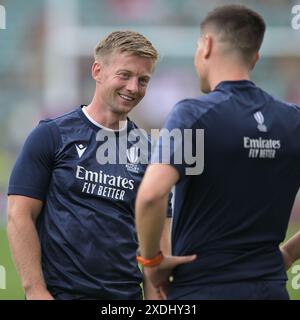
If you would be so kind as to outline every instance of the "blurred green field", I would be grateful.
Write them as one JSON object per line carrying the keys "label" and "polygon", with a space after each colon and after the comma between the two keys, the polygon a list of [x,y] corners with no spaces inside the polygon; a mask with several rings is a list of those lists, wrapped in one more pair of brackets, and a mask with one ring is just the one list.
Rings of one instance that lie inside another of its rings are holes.
{"label": "blurred green field", "polygon": [[21,286],[20,281],[15,269],[13,262],[11,258],[7,240],[5,228],[0,226],[0,264],[5,268],[6,274],[6,289],[0,289],[0,300],[20,300],[20,299],[24,300],[24,294]]}
{"label": "blurred green field", "polygon": [[[0,226],[0,266],[4,266],[6,271],[6,290],[0,289],[0,300],[20,300],[20,299],[24,300],[24,293],[23,293],[19,278],[14,267],[9,251],[5,228]],[[288,287],[289,293],[292,300],[300,300],[300,289],[296,290],[291,287],[291,281],[292,277],[289,271],[289,276]],[[287,239],[292,235],[298,230],[300,229],[300,225],[296,226],[295,224],[289,227],[287,235]]]}

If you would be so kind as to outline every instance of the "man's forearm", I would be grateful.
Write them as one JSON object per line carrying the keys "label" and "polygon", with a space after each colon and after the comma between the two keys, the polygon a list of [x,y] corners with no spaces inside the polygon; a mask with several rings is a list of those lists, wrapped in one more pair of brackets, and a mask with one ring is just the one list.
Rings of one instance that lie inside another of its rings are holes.
{"label": "man's forearm", "polygon": [[169,195],[173,186],[175,185],[179,178],[179,174],[176,169],[169,165],[163,164],[151,164],[147,169],[137,195],[136,206],[136,222],[141,254],[143,258],[151,259],[157,255],[160,248],[160,241],[163,228],[166,217]]}
{"label": "man's forearm", "polygon": [[27,293],[33,290],[41,290],[46,289],[46,287],[41,268],[41,251],[38,236],[34,222],[28,215],[18,215],[18,219],[9,215],[7,230],[10,246],[17,269],[21,278],[22,284],[26,293]]}
{"label": "man's forearm", "polygon": [[136,212],[136,219],[137,229],[139,237],[141,255],[146,259],[150,259],[157,255],[157,254],[160,249],[160,241],[166,217],[167,208],[168,200],[168,196],[157,199],[154,201],[147,201],[142,197],[137,201]]}
{"label": "man's forearm", "polygon": [[167,217],[165,220],[163,229],[160,241],[160,249],[164,255],[171,255],[171,224],[172,218]]}
{"label": "man's forearm", "polygon": [[290,261],[288,268],[292,264],[297,260],[300,259],[300,231],[297,232],[297,233],[284,244],[281,246],[281,250],[284,251]]}

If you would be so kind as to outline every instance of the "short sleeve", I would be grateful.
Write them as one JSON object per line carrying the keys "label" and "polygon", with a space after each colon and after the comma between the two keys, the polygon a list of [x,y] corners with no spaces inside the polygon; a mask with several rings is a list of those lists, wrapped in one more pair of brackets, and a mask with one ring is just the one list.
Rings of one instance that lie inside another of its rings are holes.
{"label": "short sleeve", "polygon": [[47,122],[43,121],[32,131],[26,140],[13,168],[9,182],[8,195],[22,195],[41,200],[45,199],[47,193],[55,158],[55,152],[59,143],[58,129],[55,124],[48,124]]}

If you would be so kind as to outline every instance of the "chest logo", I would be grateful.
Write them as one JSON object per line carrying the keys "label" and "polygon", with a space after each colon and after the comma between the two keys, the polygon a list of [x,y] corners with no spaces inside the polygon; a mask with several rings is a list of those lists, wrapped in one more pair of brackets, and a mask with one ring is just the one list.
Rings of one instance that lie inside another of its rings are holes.
{"label": "chest logo", "polygon": [[132,147],[126,150],[127,160],[128,158],[129,163],[126,164],[126,166],[127,170],[133,173],[139,173],[140,169],[138,164],[140,159],[139,158],[139,150],[136,146],[132,146]]}
{"label": "chest logo", "polygon": [[84,147],[82,144],[78,144],[80,145],[75,144],[78,155],[78,156],[80,159],[85,151],[86,151],[87,147]]}
{"label": "chest logo", "polygon": [[126,150],[127,157],[130,163],[133,164],[137,164],[139,160],[138,152],[138,148],[134,146],[130,147],[132,148]]}
{"label": "chest logo", "polygon": [[254,112],[254,117],[258,124],[257,129],[261,132],[267,132],[267,128],[265,124],[264,123],[264,118],[263,114],[259,111],[255,113]]}

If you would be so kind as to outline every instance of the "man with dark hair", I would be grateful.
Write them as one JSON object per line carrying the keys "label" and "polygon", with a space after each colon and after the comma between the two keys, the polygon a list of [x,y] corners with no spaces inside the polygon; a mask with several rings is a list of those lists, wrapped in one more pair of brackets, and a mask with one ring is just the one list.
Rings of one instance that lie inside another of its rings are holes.
{"label": "man with dark hair", "polygon": [[[41,121],[28,137],[19,156],[12,173],[9,184],[8,213],[8,236],[11,248],[27,299],[142,299],[140,283],[142,279],[136,259],[137,243],[134,221],[134,206],[137,190],[145,170],[146,164],[138,163],[130,163],[133,142],[128,141],[125,137],[137,131],[137,127],[126,115],[141,101],[144,96],[158,56],[157,52],[149,40],[140,34],[132,31],[115,31],[110,34],[97,45],[94,55],[95,59],[92,68],[92,74],[96,87],[94,97],[89,105],[79,107],[69,113],[54,119]],[[119,150],[123,149],[129,160],[128,164],[118,162],[112,163],[103,163],[98,151],[104,143],[98,135],[113,137],[116,144],[110,151],[118,159]],[[144,285],[146,298],[150,297],[149,286]],[[152,290],[151,297],[160,298]]]}
{"label": "man with dark hair", "polygon": [[[160,161],[148,167],[140,187],[136,203],[136,220],[141,256],[151,267],[144,268],[156,288],[167,294],[169,299],[289,299],[286,287],[286,271],[300,256],[300,233],[298,233],[280,249],[279,245],[284,240],[292,206],[300,184],[300,110],[299,106],[280,101],[256,86],[250,79],[250,72],[259,58],[259,49],[265,32],[265,24],[261,16],[244,6],[231,5],[217,8],[207,16],[201,25],[201,34],[195,56],[195,67],[201,82],[202,91],[209,94],[195,99],[186,99],[176,104],[163,127],[168,130],[192,130],[192,139],[181,142],[180,139],[169,146],[161,139],[153,158],[153,162]],[[172,231],[172,252],[175,257],[163,256],[159,251],[159,240],[168,193],[176,184]],[[178,164],[178,157],[182,152],[183,146],[192,143],[192,151],[197,153],[197,133],[199,129],[204,129],[204,168],[202,174],[189,174],[192,164],[185,158]],[[191,263],[177,266],[177,256],[195,254]],[[160,153],[169,148],[171,157],[166,160]],[[169,282],[171,274],[174,280]]]}
{"label": "man with dark hair", "polygon": [[233,5],[229,5],[225,7],[218,8],[209,13],[205,19],[201,23],[202,33],[209,28],[214,29],[218,34],[218,41],[225,43],[227,48],[230,52],[235,51],[241,53],[244,59],[251,62],[255,53],[258,52],[262,43],[265,31],[265,23],[262,17],[258,14],[250,9],[242,10],[240,6]]}

